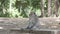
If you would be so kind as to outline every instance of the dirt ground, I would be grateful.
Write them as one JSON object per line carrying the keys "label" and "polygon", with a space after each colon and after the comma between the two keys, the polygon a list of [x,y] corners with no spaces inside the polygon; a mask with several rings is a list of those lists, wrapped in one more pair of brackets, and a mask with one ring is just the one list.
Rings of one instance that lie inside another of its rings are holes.
{"label": "dirt ground", "polygon": [[[0,33],[5,34],[2,32],[8,33],[6,32],[8,31],[5,31],[6,30],[10,31],[8,30],[10,29],[14,29],[14,27],[16,31],[12,31],[9,33],[14,34],[18,34],[16,33],[21,34],[26,34],[24,33],[20,33],[19,29],[22,28],[26,28],[27,27],[29,23],[28,22],[29,19],[27,18],[0,18],[0,29],[5,29],[4,31],[3,30],[0,30]],[[48,33],[51,34],[52,29],[54,31],[55,30],[60,32],[60,18],[54,17],[49,17],[47,18],[39,18],[39,22],[40,26],[39,28],[41,28],[37,30],[42,30],[43,31],[41,34],[45,34],[43,32],[44,32],[47,34],[48,34]],[[32,34],[40,33],[42,31],[34,33]],[[46,32],[44,31],[47,31],[47,33]],[[25,33],[28,34],[30,33]],[[49,32],[49,31],[50,31],[51,32]]]}
{"label": "dirt ground", "polygon": [[[30,19],[26,18],[0,18],[0,26],[4,26],[8,25],[8,24],[14,27],[15,29],[15,27],[18,28],[24,28],[28,26],[29,22],[27,21]],[[58,28],[56,29],[60,28],[60,18],[56,17],[49,17],[45,18],[39,18],[39,23],[41,27],[42,28],[46,27],[47,28]],[[10,27],[11,26],[9,26],[9,27]],[[8,27],[8,26],[7,26],[7,27]]]}

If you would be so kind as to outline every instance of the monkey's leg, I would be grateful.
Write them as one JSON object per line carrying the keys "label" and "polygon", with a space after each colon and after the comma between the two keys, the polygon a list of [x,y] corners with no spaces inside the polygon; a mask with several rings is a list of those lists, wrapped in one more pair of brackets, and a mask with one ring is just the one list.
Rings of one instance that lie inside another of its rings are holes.
{"label": "monkey's leg", "polygon": [[35,23],[30,23],[27,28],[27,29],[31,29],[37,24]]}

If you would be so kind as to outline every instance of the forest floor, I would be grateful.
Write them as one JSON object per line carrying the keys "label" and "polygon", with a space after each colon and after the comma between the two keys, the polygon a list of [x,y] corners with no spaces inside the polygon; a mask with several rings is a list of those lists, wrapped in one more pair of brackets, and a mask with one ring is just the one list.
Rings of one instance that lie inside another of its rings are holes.
{"label": "forest floor", "polygon": [[[9,31],[10,32],[10,34],[20,34],[20,31],[19,30],[20,30],[20,28],[26,28],[28,26],[29,23],[28,22],[29,19],[28,18],[0,18],[0,29],[6,29],[6,30],[0,30],[0,34],[4,34]],[[49,31],[55,31],[55,30],[59,30],[59,33],[60,33],[60,18],[57,18],[57,17],[47,17],[47,18],[39,18],[40,30],[43,30],[43,31],[41,31],[40,32],[39,31],[33,34],[38,34],[39,33],[39,34],[42,33],[42,34],[48,34],[48,33],[51,34],[51,32],[49,32]],[[11,29],[11,28],[14,29],[15,28],[15,30],[14,31],[9,31],[9,29]],[[29,33],[25,33],[26,30],[25,30],[24,33],[23,32],[21,34],[23,33],[23,34],[29,34]],[[33,32],[32,30],[31,32]],[[46,30],[44,31],[44,30]],[[16,30],[17,29],[17,30]],[[39,30],[39,29],[38,29]],[[8,30],[8,31],[7,30]],[[46,32],[45,31],[46,31]],[[48,31],[48,32],[47,32]]]}
{"label": "forest floor", "polygon": [[[8,28],[6,27],[11,28],[26,28],[27,27],[29,23],[28,22],[29,19],[27,18],[0,18],[0,26],[4,26],[2,27],[6,26],[4,27]],[[39,18],[40,29],[41,28],[46,28],[44,27],[49,28],[60,28],[60,18],[56,17],[49,17],[45,18]],[[7,25],[8,25],[8,26],[7,27]]]}

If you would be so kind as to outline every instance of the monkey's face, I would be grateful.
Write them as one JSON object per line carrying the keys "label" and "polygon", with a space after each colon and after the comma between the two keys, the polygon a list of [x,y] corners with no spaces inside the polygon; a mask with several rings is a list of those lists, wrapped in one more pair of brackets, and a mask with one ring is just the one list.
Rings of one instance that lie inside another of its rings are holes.
{"label": "monkey's face", "polygon": [[36,15],[35,12],[30,12],[29,16],[33,16]]}

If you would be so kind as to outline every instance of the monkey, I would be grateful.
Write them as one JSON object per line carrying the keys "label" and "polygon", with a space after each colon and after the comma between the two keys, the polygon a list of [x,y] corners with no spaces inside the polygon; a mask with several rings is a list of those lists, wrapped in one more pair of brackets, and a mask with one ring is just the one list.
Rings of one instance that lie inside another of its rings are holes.
{"label": "monkey", "polygon": [[30,12],[29,17],[29,23],[27,27],[27,29],[32,29],[38,22],[38,18],[36,14],[34,13],[36,12]]}

